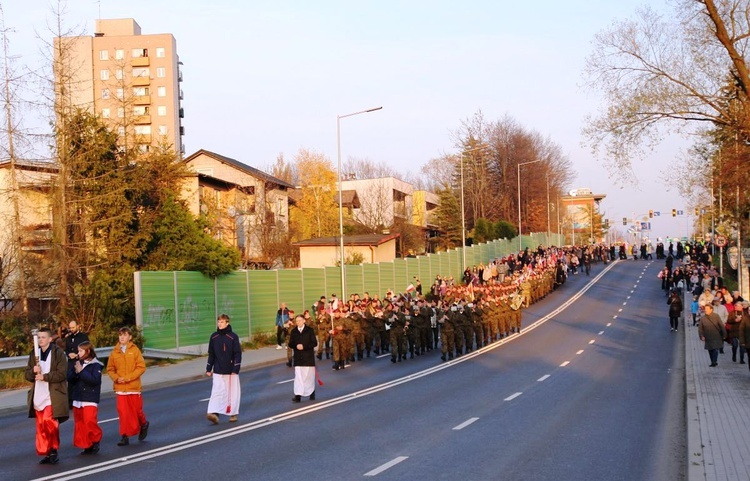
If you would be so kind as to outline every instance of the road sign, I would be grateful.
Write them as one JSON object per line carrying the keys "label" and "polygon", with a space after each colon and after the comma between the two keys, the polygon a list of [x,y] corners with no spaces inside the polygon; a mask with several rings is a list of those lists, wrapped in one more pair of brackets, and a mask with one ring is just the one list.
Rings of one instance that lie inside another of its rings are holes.
{"label": "road sign", "polygon": [[660,216],[660,211],[654,211],[653,215],[655,216],[653,217],[657,217]]}
{"label": "road sign", "polygon": [[725,236],[720,235],[716,237],[716,245],[719,247],[723,247],[727,245],[727,240]]}
{"label": "road sign", "polygon": [[682,210],[677,210],[677,215],[680,216],[684,215],[684,211]]}

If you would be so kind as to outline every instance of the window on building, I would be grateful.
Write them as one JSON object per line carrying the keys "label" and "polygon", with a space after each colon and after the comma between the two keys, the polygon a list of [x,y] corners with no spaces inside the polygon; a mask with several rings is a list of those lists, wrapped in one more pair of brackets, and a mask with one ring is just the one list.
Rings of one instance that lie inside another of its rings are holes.
{"label": "window on building", "polygon": [[149,94],[149,88],[147,87],[134,87],[133,90],[133,95],[137,97],[150,95]]}
{"label": "window on building", "polygon": [[134,78],[143,77],[149,77],[150,75],[150,69],[148,68],[133,68],[132,74]]}
{"label": "window on building", "polygon": [[168,130],[166,125],[159,125],[158,129],[160,135],[166,135],[168,134]]}
{"label": "window on building", "polygon": [[116,79],[121,80],[123,79],[123,70],[121,69],[117,69],[116,72],[116,76],[115,74]]}
{"label": "window on building", "polygon": [[140,135],[150,135],[151,133],[151,126],[149,125],[135,125],[134,130],[135,134]]}
{"label": "window on building", "polygon": [[122,88],[117,88],[116,91],[116,95],[118,99],[123,99],[124,97],[124,89]]}
{"label": "window on building", "polygon": [[110,90],[108,89],[102,89],[101,96],[102,99],[107,100],[105,99],[110,99]]}
{"label": "window on building", "polygon": [[164,78],[166,75],[166,69],[163,67],[158,67],[156,70],[156,76],[159,78]]}
{"label": "window on building", "polygon": [[149,115],[149,107],[147,106],[137,106],[133,107],[133,114],[136,116],[140,116]]}
{"label": "window on building", "polygon": [[120,137],[124,137],[125,135],[125,127],[123,126],[119,126],[117,129],[118,134]]}
{"label": "window on building", "polygon": [[124,115],[125,111],[123,107],[119,107],[121,108],[118,108],[118,117],[120,118],[124,118]]}
{"label": "window on building", "polygon": [[109,117],[110,119],[110,109],[108,108],[103,108],[101,112],[102,118],[108,119]]}
{"label": "window on building", "polygon": [[157,115],[160,116],[166,116],[167,114],[167,110],[166,106],[158,106],[157,109]]}
{"label": "window on building", "polygon": [[157,88],[157,93],[158,97],[166,97],[166,87],[162,86],[158,87]]}
{"label": "window on building", "polygon": [[118,60],[123,60],[125,56],[124,51],[123,49],[116,49],[115,52],[115,59]]}
{"label": "window on building", "polygon": [[109,71],[107,70],[101,70],[100,73],[100,79],[104,81],[109,80]]}
{"label": "window on building", "polygon": [[165,56],[165,48],[161,47],[157,47],[156,50],[156,57],[159,58],[164,58]]}
{"label": "window on building", "polygon": [[101,61],[105,61],[108,60],[108,50],[101,50],[100,53],[100,59]]}
{"label": "window on building", "polygon": [[132,49],[132,56],[133,58],[142,57],[148,57],[148,49],[138,48],[134,49]]}

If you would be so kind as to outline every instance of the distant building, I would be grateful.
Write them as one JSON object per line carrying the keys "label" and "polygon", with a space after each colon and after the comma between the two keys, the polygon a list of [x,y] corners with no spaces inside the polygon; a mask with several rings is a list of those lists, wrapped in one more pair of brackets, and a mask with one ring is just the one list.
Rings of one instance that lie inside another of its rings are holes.
{"label": "distant building", "polygon": [[[396,258],[396,242],[399,236],[398,234],[367,234],[365,235],[350,235],[344,236],[344,248],[345,260],[355,256],[361,256],[363,264],[391,261]],[[338,264],[341,258],[340,245],[340,236],[310,239],[293,244],[299,247],[300,253],[300,268],[334,266]]]}
{"label": "distant building", "polygon": [[[600,202],[607,196],[604,194],[594,194],[589,188],[580,188],[569,191],[569,194],[560,197],[561,210],[561,227],[563,235],[567,243],[574,244],[588,243],[591,237],[592,230],[592,214],[596,212]],[[595,243],[602,239],[594,239]]]}
{"label": "distant building", "polygon": [[55,39],[55,57],[57,90],[58,96],[64,83],[74,105],[91,111],[118,133],[120,141],[145,152],[155,145],[164,144],[172,145],[177,154],[184,154],[184,135],[181,81],[182,75],[175,37],[168,33],[143,35],[137,22],[133,18],[96,20],[94,36],[61,37]]}
{"label": "distant building", "polygon": [[[52,248],[54,207],[49,194],[52,183],[57,175],[57,169],[50,164],[44,163],[17,163],[12,170],[10,161],[0,162],[0,224],[4,227],[0,232],[0,310],[10,309],[21,294],[18,290],[20,269],[19,255],[23,254],[25,267],[27,271],[27,296],[31,302],[39,303],[34,309],[43,312],[49,309],[47,304],[55,301],[49,297],[49,292],[55,292],[54,281],[50,280],[48,271],[44,266],[49,264]],[[42,282],[33,282],[37,276],[45,277]],[[16,231],[16,218],[19,221],[19,232]],[[37,291],[42,285],[48,287],[43,291]],[[16,217],[16,203],[18,207],[18,217]]]}
{"label": "distant building", "polygon": [[244,263],[262,263],[270,265],[275,260],[265,258],[263,252],[264,243],[286,233],[289,227],[289,192],[295,188],[286,182],[239,161],[213,152],[201,149],[183,160],[194,174],[183,186],[182,195],[193,215],[206,214],[213,222],[212,234],[229,245],[239,249]]}

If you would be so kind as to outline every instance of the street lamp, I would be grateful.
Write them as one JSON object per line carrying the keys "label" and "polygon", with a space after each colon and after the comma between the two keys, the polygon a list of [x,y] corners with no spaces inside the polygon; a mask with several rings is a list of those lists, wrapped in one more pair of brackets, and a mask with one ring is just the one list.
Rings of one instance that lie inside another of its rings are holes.
{"label": "street lamp", "polygon": [[382,109],[382,106],[378,107],[347,114],[343,115],[337,115],[337,147],[338,169],[339,225],[340,243],[340,261],[341,277],[342,291],[341,296],[342,302],[346,302],[345,273],[345,259],[344,248],[343,225],[343,213],[342,190],[342,174],[341,149],[340,120],[343,118],[349,117],[361,114],[373,112]]}
{"label": "street lamp", "polygon": [[488,147],[485,143],[471,149],[461,151],[460,156],[460,182],[461,212],[462,234],[462,273],[466,268],[466,251],[465,228],[465,220],[464,197],[464,186],[463,163],[464,154],[484,149]]}
{"label": "street lamp", "polygon": [[530,161],[517,164],[517,182],[518,220],[518,226],[519,248],[519,253],[522,249],[522,240],[521,217],[521,205],[520,182],[520,167],[524,165],[530,164],[542,161],[544,159],[539,159]]}

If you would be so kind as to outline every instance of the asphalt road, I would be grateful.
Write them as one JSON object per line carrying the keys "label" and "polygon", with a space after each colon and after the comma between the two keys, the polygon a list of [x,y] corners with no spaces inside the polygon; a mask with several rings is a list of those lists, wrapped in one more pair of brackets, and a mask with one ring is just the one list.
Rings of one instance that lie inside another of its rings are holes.
{"label": "asphalt road", "polygon": [[658,264],[642,261],[622,261],[611,266],[596,265],[590,278],[579,274],[554,293],[524,312],[524,332],[449,363],[441,363],[435,351],[404,363],[392,364],[387,357],[357,362],[344,371],[333,372],[325,361],[318,366],[325,385],[318,388],[317,401],[292,404],[292,370],[282,365],[242,373],[243,400],[239,423],[214,426],[205,421],[206,400],[211,387],[207,380],[147,392],[143,401],[152,427],[147,441],[122,448],[114,445],[118,438],[113,401],[105,398],[99,413],[105,435],[99,456],[79,456],[71,444],[73,422],[63,423],[61,461],[57,466],[39,466],[33,448],[34,422],[17,414],[0,418],[0,478],[9,480],[78,478],[111,480],[156,479],[346,480],[359,479],[402,480],[669,480],[684,479],[686,464],[683,340],[669,330],[666,302],[657,280]]}

